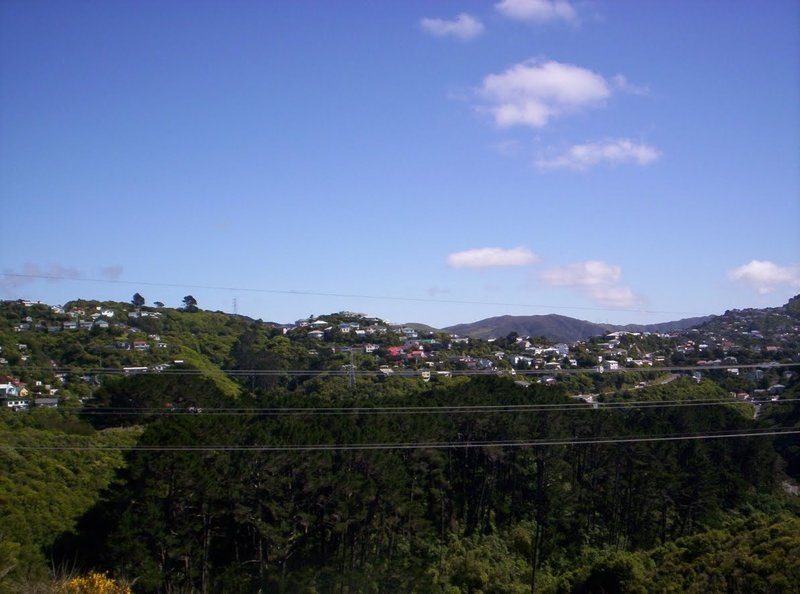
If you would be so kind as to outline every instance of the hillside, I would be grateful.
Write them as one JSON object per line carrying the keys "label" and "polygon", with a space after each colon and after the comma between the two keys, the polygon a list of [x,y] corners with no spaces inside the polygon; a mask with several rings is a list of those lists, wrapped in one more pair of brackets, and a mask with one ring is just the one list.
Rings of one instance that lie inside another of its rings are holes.
{"label": "hillside", "polygon": [[[23,594],[34,580],[48,580],[48,564],[103,571],[132,582],[136,593],[177,592],[527,592],[534,574],[544,593],[604,591],[685,590],[682,575],[719,577],[705,565],[708,558],[732,568],[756,557],[760,569],[743,568],[742,579],[795,580],[796,570],[783,566],[764,541],[772,534],[792,534],[797,500],[787,500],[780,485],[797,477],[798,374],[771,367],[753,379],[704,368],[703,379],[662,375],[658,368],[677,354],[690,361],[724,355],[774,362],[790,362],[797,335],[783,332],[789,323],[773,324],[782,334],[755,352],[752,332],[736,337],[693,330],[679,337],[629,335],[590,341],[565,351],[540,341],[417,336],[417,330],[345,311],[301,320],[289,327],[198,309],[145,308],[118,302],[74,301],[61,307],[0,301],[0,380],[12,405],[29,393],[30,407],[0,405],[0,509],[0,593]],[[560,332],[580,332],[597,325],[561,316],[543,316]],[[762,399],[756,416],[748,395],[773,388],[780,400]],[[550,377],[509,378],[511,371],[546,370]],[[569,396],[588,393],[598,396],[594,406]],[[725,545],[725,555],[703,549],[705,543]],[[696,435],[719,433],[731,439],[697,440]],[[686,438],[650,443],[659,434]],[[757,512],[769,514],[755,523],[743,520]],[[595,372],[600,355],[610,372]],[[757,311],[743,316],[763,325]],[[547,447],[554,442],[573,442],[573,447]]]}
{"label": "hillside", "polygon": [[745,335],[761,336],[770,338],[792,332],[800,325],[800,294],[788,300],[786,304],[778,307],[758,309],[751,308],[729,310],[707,321],[699,327],[701,331],[722,333],[733,332]]}
{"label": "hillside", "polygon": [[666,333],[686,330],[703,324],[715,318],[717,316],[700,316],[696,317],[686,318],[674,321],[652,324],[640,325],[642,324],[630,324],[622,326],[612,326],[606,325],[607,328],[614,330],[620,330],[632,332]]}
{"label": "hillside", "polygon": [[483,339],[504,337],[513,332],[521,336],[543,336],[551,340],[562,342],[571,342],[603,334],[607,331],[605,326],[590,322],[556,314],[529,316],[513,316],[509,315],[494,317],[471,323],[460,324],[448,327],[443,330],[460,335]]}
{"label": "hillside", "polygon": [[571,342],[588,339],[594,336],[601,336],[610,331],[622,330],[640,332],[667,332],[684,330],[710,320],[713,316],[690,318],[669,322],[646,325],[633,324],[622,326],[596,323],[555,314],[529,316],[512,316],[508,315],[489,318],[471,323],[464,323],[444,328],[445,331],[464,336],[484,339],[504,337],[513,332],[521,336],[543,336],[555,342]]}

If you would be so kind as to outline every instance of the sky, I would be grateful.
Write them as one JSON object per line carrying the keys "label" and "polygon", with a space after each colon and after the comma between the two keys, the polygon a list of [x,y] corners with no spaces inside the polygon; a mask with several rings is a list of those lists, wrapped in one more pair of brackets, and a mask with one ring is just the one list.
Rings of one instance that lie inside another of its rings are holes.
{"label": "sky", "polygon": [[58,305],[77,298],[129,301],[135,292],[177,308],[191,294],[201,307],[280,322],[345,310],[440,327],[500,315],[559,314],[602,323],[653,323],[750,307],[776,307],[800,292],[800,4],[795,1],[544,0],[349,2],[4,0],[0,6],[0,299],[28,299]]}

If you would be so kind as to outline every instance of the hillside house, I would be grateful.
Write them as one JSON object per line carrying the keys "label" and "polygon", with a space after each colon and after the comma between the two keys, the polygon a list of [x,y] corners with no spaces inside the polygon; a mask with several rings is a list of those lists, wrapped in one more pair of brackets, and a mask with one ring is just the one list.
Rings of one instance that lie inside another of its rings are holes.
{"label": "hillside house", "polygon": [[18,398],[14,399],[7,399],[5,402],[5,406],[15,411],[26,410],[30,409],[30,401],[26,399],[21,399]]}
{"label": "hillside house", "polygon": [[58,398],[34,398],[34,406],[41,408],[58,408]]}
{"label": "hillside house", "polygon": [[17,398],[20,393],[19,389],[16,385],[9,383],[0,384],[0,397],[11,398]]}
{"label": "hillside house", "polygon": [[387,348],[387,358],[393,359],[397,359],[403,356],[404,352],[403,348],[398,346],[391,346]]}

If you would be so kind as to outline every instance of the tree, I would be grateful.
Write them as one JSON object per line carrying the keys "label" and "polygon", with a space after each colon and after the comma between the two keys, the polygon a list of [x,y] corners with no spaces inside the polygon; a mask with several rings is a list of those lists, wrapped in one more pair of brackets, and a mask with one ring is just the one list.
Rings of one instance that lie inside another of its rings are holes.
{"label": "tree", "polygon": [[139,293],[138,292],[133,295],[132,301],[131,299],[132,304],[136,306],[137,307],[141,307],[145,304],[145,300],[143,296]]}
{"label": "tree", "polygon": [[159,301],[154,301],[153,303],[155,307],[159,308],[163,308],[164,307],[164,303]]}
{"label": "tree", "polygon": [[197,301],[192,295],[188,295],[183,298],[184,309],[189,312],[194,312],[198,311]]}

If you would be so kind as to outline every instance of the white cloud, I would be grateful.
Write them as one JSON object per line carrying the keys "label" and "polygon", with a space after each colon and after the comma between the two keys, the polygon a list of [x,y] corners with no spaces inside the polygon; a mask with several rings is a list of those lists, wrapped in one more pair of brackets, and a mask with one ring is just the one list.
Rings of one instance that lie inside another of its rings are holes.
{"label": "white cloud", "polygon": [[439,37],[452,36],[464,40],[469,40],[481,34],[484,30],[484,26],[481,21],[470,15],[462,13],[452,20],[439,19],[433,18],[423,18],[420,22],[420,27],[425,31]]}
{"label": "white cloud", "polygon": [[502,73],[486,75],[478,93],[489,103],[485,108],[494,118],[497,125],[503,127],[522,125],[538,128],[544,126],[554,117],[587,108],[600,106],[611,94],[610,85],[602,76],[582,67],[551,61],[529,60],[512,66]]}
{"label": "white cloud", "polygon": [[645,304],[646,300],[641,296],[633,292],[629,287],[623,286],[596,286],[588,290],[588,294],[593,301],[598,304],[613,307],[628,307]]}
{"label": "white cloud", "polygon": [[584,293],[594,302],[604,306],[625,307],[644,304],[646,300],[641,296],[635,293],[628,287],[618,284],[622,275],[621,267],[604,262],[592,260],[553,268],[541,273],[540,278],[549,286],[574,288]]}
{"label": "white cloud", "polygon": [[618,281],[621,276],[621,267],[608,264],[602,261],[586,261],[550,269],[541,273],[541,279],[552,286],[595,286],[612,284]]}
{"label": "white cloud", "polygon": [[490,247],[468,250],[451,254],[447,258],[447,265],[456,268],[477,268],[523,266],[534,264],[539,261],[539,257],[526,247],[519,246],[515,248],[509,249]]}
{"label": "white cloud", "polygon": [[624,75],[618,74],[612,77],[613,84],[620,90],[627,93],[637,95],[648,95],[650,91],[648,87],[634,84],[628,81]]}
{"label": "white cloud", "polygon": [[648,145],[634,142],[628,138],[609,140],[604,142],[575,145],[571,147],[564,153],[554,158],[547,159],[543,158],[536,161],[536,166],[542,169],[557,169],[561,168],[583,170],[602,163],[617,164],[631,163],[643,166],[651,163],[660,158],[661,154],[658,150]]}
{"label": "white cloud", "polygon": [[541,23],[558,20],[562,20],[570,22],[576,20],[576,12],[573,6],[566,0],[503,0],[495,5],[496,9],[508,18],[519,20]]}
{"label": "white cloud", "polygon": [[800,288],[800,264],[781,266],[770,261],[753,260],[728,272],[729,279],[754,289],[763,294],[769,293],[782,286],[794,288]]}

